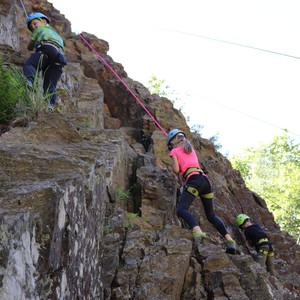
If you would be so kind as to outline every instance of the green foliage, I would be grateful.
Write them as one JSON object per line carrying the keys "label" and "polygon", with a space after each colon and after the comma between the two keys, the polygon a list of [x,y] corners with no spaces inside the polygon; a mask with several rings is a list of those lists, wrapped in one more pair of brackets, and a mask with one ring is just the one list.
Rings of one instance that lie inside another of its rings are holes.
{"label": "green foliage", "polygon": [[104,226],[103,229],[103,234],[105,235],[109,234],[112,230],[109,226]]}
{"label": "green foliage", "polygon": [[136,213],[127,213],[128,220],[129,219],[134,219],[140,216]]}
{"label": "green foliage", "polygon": [[246,183],[247,187],[254,191],[266,200],[268,207],[273,214],[276,221],[282,229],[290,233],[295,239],[299,239],[300,235],[300,145],[295,143],[288,135],[286,130],[281,136],[277,136],[268,144],[262,144],[257,148],[246,149],[244,153],[235,156],[230,159],[234,168],[239,170]]}
{"label": "green foliage", "polygon": [[184,111],[184,104],[186,103],[183,103],[182,98],[175,90],[171,90],[169,85],[167,85],[165,80],[158,79],[156,76],[152,76],[146,85],[149,90],[151,94],[156,94],[160,96],[161,97],[165,97],[169,99],[173,99],[171,101],[176,109],[178,109],[185,117],[187,122],[188,122],[190,118]]}
{"label": "green foliage", "polygon": [[168,93],[167,92],[166,90],[169,88],[165,83],[165,80],[158,79],[156,76],[152,76],[147,83],[147,87],[149,90],[151,94],[157,94],[157,95],[166,97]]}
{"label": "green foliage", "polygon": [[156,235],[154,231],[149,231],[147,232],[143,232],[143,233],[145,237],[149,243],[150,245],[154,244],[154,243],[156,239]]}
{"label": "green foliage", "polygon": [[191,129],[191,132],[193,132],[200,136],[201,136],[201,132],[203,128],[203,125],[197,124],[193,124],[195,125],[192,125],[190,129]]}
{"label": "green foliage", "polygon": [[[170,89],[170,86],[166,84],[165,80],[158,79],[156,76],[152,76],[146,85],[149,90],[151,94],[156,94],[162,97],[165,97],[169,99],[174,99],[170,101],[174,104],[174,107],[180,111],[183,115],[188,123],[190,123],[190,118],[184,109],[187,105],[183,99],[187,99],[188,95],[181,95],[174,90]],[[218,141],[218,134],[217,134],[213,136],[208,139],[213,143],[214,147],[218,150],[222,148],[222,146]],[[191,131],[201,135],[200,133],[203,128],[203,125],[197,124],[192,124],[191,127]],[[194,103],[190,105],[194,105]]]}
{"label": "green foliage", "polygon": [[[198,137],[200,137],[202,136],[201,132],[203,128],[203,125],[198,124],[194,124],[190,127],[191,131],[191,132],[195,133]],[[218,150],[222,148],[222,145],[218,142],[218,138],[219,138],[218,134],[215,135],[209,138],[209,140],[214,146],[216,150]]]}
{"label": "green foliage", "polygon": [[127,230],[134,228],[133,227],[133,223],[130,221],[135,219],[138,218],[139,218],[139,214],[135,213],[128,212],[127,214],[127,218],[128,222],[125,223],[124,226]]}
{"label": "green foliage", "polygon": [[7,124],[22,119],[26,123],[37,115],[37,112],[42,109],[47,109],[47,104],[45,100],[49,97],[49,94],[45,95],[42,91],[37,88],[38,79],[37,81],[38,73],[34,84],[35,92],[28,91],[27,82],[25,77],[19,69],[11,64],[5,63],[2,57],[0,57],[0,123]]}
{"label": "green foliage", "polygon": [[217,150],[222,148],[222,145],[218,142],[218,138],[219,138],[218,134],[215,135],[209,138],[210,142],[214,145],[215,149],[217,149]]}
{"label": "green foliage", "polygon": [[118,200],[121,200],[130,201],[132,197],[130,190],[125,191],[124,188],[120,188],[116,189],[116,196]]}
{"label": "green foliage", "polygon": [[75,39],[77,35],[75,32],[71,32],[69,38],[71,39]]}
{"label": "green foliage", "polygon": [[26,86],[26,82],[22,76],[22,74],[18,71],[16,67],[5,63],[2,57],[0,57],[0,97],[1,101],[0,102],[0,123],[8,123],[12,120],[17,116],[16,110],[19,102],[28,100],[29,93],[27,91]]}

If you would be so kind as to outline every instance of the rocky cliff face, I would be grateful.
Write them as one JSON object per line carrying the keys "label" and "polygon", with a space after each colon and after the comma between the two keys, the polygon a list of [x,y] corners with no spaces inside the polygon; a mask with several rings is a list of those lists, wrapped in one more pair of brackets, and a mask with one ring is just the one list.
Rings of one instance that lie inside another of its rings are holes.
{"label": "rocky cliff face", "polygon": [[[151,119],[124,86],[96,56],[89,50],[80,37],[70,38],[71,24],[49,2],[37,0],[27,1],[23,2],[28,11],[41,11],[51,17],[54,27],[63,35],[66,45],[66,53],[69,63],[59,84],[62,103],[55,113],[42,113],[26,127],[15,127],[0,136],[0,299],[207,299],[300,299],[300,249],[287,233],[281,232],[267,208],[265,201],[246,188],[242,178],[208,140],[190,132],[183,115],[166,99],[153,95],[141,84],[129,78],[121,64],[117,63],[107,54],[109,47],[107,42],[87,33],[82,34],[132,90],[166,131],[178,127],[184,130],[195,146],[203,167],[207,170],[215,192],[215,210],[228,226],[241,251],[241,255],[229,255],[224,252],[224,241],[207,221],[200,204],[196,200],[193,209],[208,237],[202,246],[193,244],[191,234],[176,217],[175,210],[179,186],[169,167],[170,162],[163,132],[157,128]],[[18,0],[0,0],[0,54],[19,67],[29,54],[25,48],[30,37],[25,25],[24,13]],[[272,277],[252,259],[253,251],[246,246],[243,237],[234,224],[234,216],[241,211],[249,214],[264,227],[275,244],[277,277]]]}

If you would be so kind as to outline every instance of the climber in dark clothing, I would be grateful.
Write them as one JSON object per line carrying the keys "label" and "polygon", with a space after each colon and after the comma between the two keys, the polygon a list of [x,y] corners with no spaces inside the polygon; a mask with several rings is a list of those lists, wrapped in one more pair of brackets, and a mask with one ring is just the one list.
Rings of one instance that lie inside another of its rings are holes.
{"label": "climber in dark clothing", "polygon": [[23,67],[23,71],[27,79],[27,83],[30,88],[34,88],[34,81],[40,69],[43,75],[43,89],[45,94],[49,95],[49,105],[50,109],[53,109],[57,98],[56,89],[57,84],[63,72],[63,68],[67,63],[64,53],[64,44],[62,39],[58,33],[53,28],[49,26],[50,21],[48,17],[43,14],[38,12],[34,12],[27,17],[27,27],[32,33],[31,40],[27,48],[30,50],[37,49],[28,59]]}
{"label": "climber in dark clothing", "polygon": [[257,252],[257,261],[262,267],[266,266],[267,270],[272,276],[276,276],[274,265],[274,253],[273,249],[272,244],[269,240],[268,236],[259,224],[251,223],[250,217],[244,214],[239,214],[236,218],[236,223],[240,229],[243,229],[245,237],[248,243],[252,247],[254,247]]}

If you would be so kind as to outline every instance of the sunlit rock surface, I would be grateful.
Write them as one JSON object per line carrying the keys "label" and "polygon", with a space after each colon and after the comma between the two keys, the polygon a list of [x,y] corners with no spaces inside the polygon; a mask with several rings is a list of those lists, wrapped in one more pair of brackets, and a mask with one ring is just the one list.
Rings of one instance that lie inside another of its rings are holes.
{"label": "sunlit rock surface", "polygon": [[[120,82],[87,47],[79,36],[71,37],[71,23],[46,1],[27,1],[23,1],[28,11],[42,11],[50,17],[53,25],[64,37],[69,64],[65,68],[59,87],[61,100],[54,113],[41,112],[27,127],[15,127],[0,135],[0,299],[201,299],[300,299],[300,249],[289,235],[281,231],[268,210],[265,201],[246,188],[241,176],[231,166],[229,161],[217,151],[212,143],[196,134],[191,133],[181,112],[175,109],[170,100],[152,94],[140,83],[128,77],[122,65],[116,62],[108,55],[109,43],[85,32],[83,36],[114,69],[166,131],[175,128],[182,128],[194,144],[203,168],[207,171],[215,192],[215,211],[224,221],[238,244],[241,255],[226,255],[224,241],[205,217],[201,203],[196,201],[192,208],[208,235],[202,244],[194,244],[190,231],[176,218],[176,201],[179,189],[176,177],[171,173],[169,156],[165,143],[165,136],[135,99]],[[24,13],[18,0],[0,2],[0,52],[9,62],[21,67],[29,53],[26,49],[30,36],[25,24]],[[253,250],[246,246],[242,235],[234,224],[234,216],[244,210],[264,227],[275,244],[277,277],[272,277],[252,259]]]}

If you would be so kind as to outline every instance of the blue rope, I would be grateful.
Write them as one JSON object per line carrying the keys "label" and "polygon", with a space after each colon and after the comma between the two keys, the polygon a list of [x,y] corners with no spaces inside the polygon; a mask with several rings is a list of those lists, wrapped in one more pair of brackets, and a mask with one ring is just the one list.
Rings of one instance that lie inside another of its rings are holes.
{"label": "blue rope", "polygon": [[20,0],[22,7],[26,16],[27,19],[28,17],[28,15],[26,9],[22,0]]}

